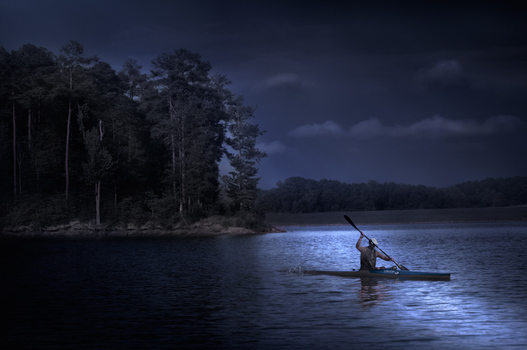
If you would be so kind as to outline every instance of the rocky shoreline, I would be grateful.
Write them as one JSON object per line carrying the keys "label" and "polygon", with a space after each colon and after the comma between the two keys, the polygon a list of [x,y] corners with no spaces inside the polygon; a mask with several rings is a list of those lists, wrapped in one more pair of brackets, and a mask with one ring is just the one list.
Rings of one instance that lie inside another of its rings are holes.
{"label": "rocky shoreline", "polygon": [[2,236],[7,237],[32,238],[124,238],[151,237],[168,237],[191,236],[246,235],[250,235],[281,232],[285,232],[278,228],[269,226],[269,230],[259,231],[237,226],[229,226],[225,227],[219,219],[209,218],[187,226],[180,225],[172,227],[163,227],[152,222],[149,222],[143,225],[139,225],[132,223],[119,223],[111,225],[105,224],[97,225],[91,222],[84,222],[76,220],[66,224],[62,224],[45,227],[35,228],[28,225],[4,228],[2,232]]}

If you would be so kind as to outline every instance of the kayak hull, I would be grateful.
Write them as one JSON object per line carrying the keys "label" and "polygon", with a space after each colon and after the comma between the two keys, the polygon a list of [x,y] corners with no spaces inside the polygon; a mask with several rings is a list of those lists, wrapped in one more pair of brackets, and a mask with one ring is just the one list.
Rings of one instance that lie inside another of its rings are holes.
{"label": "kayak hull", "polygon": [[408,271],[389,269],[382,269],[378,270],[363,270],[341,271],[309,271],[309,274],[318,275],[327,275],[347,277],[363,277],[380,278],[403,279],[426,280],[450,280],[450,273],[423,272],[415,271]]}

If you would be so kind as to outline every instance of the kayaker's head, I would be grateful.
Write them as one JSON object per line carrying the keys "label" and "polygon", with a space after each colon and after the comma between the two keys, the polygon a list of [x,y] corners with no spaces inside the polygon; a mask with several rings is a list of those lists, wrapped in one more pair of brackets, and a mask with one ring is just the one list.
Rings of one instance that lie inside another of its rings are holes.
{"label": "kayaker's head", "polygon": [[378,245],[378,243],[376,239],[375,238],[371,238],[369,241],[369,245],[370,247],[374,247]]}

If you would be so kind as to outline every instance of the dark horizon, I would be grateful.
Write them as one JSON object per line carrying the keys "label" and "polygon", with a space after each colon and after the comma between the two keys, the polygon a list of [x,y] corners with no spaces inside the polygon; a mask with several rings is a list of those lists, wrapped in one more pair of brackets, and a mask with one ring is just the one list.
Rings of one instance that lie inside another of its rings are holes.
{"label": "dark horizon", "polygon": [[313,181],[317,182],[328,181],[336,181],[343,184],[350,185],[358,185],[363,184],[374,183],[382,185],[391,184],[406,186],[422,186],[427,188],[436,189],[445,189],[453,187],[467,184],[472,183],[481,183],[487,181],[493,181],[508,180],[516,178],[526,178],[523,176],[499,177],[489,177],[479,180],[480,179],[469,180],[465,181],[442,187],[432,186],[428,186],[421,184],[400,183],[391,181],[381,182],[374,180],[370,180],[363,182],[349,182],[332,179],[324,178],[318,180],[311,178],[305,178],[301,176],[292,176],[283,180],[279,180],[274,186],[268,189],[274,189],[278,187],[278,185],[282,184],[286,181],[296,178],[300,178],[307,181]]}

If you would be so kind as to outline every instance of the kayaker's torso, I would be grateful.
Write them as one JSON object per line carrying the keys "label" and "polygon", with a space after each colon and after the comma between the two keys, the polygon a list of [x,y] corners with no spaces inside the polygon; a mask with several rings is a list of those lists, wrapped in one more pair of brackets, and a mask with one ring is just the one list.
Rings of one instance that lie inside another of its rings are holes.
{"label": "kayaker's torso", "polygon": [[360,249],[361,253],[360,262],[360,269],[363,270],[375,269],[376,265],[377,253],[375,249],[372,249],[368,247],[362,247],[365,249]]}

